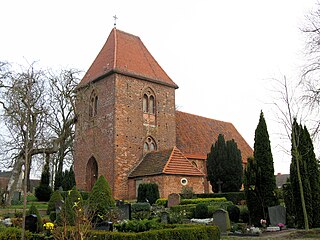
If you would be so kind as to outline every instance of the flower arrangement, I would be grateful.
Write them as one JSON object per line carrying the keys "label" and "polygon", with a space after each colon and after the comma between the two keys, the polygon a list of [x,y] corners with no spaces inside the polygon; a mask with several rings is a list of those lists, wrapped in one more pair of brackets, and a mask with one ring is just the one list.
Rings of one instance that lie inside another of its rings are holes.
{"label": "flower arrangement", "polygon": [[262,226],[263,227],[265,228],[267,223],[268,222],[264,219],[262,219],[261,218],[260,223]]}
{"label": "flower arrangement", "polygon": [[282,223],[278,223],[277,225],[280,229],[281,231],[283,227],[284,227],[286,226]]}
{"label": "flower arrangement", "polygon": [[43,227],[47,230],[48,230],[52,231],[54,228],[54,224],[50,222],[48,222],[44,224]]}

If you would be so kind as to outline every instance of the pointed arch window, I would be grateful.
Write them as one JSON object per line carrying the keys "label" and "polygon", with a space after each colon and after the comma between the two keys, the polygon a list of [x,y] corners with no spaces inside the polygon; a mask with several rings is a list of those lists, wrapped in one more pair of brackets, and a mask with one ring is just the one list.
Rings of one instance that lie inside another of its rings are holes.
{"label": "pointed arch window", "polygon": [[157,149],[156,143],[155,143],[154,139],[150,136],[148,137],[147,137],[144,143],[144,152],[146,153],[152,151],[156,151]]}
{"label": "pointed arch window", "polygon": [[144,124],[146,126],[156,126],[156,98],[154,92],[151,88],[148,88],[144,90],[142,96],[142,105]]}
{"label": "pointed arch window", "polygon": [[97,115],[98,109],[98,97],[94,91],[91,94],[90,98],[89,107],[89,117],[93,117]]}

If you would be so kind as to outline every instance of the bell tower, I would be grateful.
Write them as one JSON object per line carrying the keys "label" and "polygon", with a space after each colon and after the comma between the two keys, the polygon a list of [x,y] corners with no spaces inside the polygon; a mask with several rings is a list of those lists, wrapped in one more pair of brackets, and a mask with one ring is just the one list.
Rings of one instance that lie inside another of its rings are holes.
{"label": "bell tower", "polygon": [[144,45],[139,37],[124,32],[114,28],[111,32],[106,42],[89,69],[79,84],[78,88],[76,105],[78,120],[76,126],[75,149],[75,170],[77,185],[80,189],[91,190],[93,183],[99,175],[104,175],[112,187],[114,198],[119,199],[128,199],[129,186],[128,181],[128,176],[141,160],[145,154],[151,151],[158,151],[173,148],[176,144],[175,101],[175,91],[178,87],[163,70]]}

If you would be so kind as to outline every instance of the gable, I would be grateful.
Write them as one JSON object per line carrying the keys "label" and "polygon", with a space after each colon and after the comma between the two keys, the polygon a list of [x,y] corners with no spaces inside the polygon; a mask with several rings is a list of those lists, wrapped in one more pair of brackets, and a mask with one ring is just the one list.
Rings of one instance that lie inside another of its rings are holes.
{"label": "gable", "polygon": [[160,66],[147,49],[139,37],[119,30],[114,28],[111,32],[106,42],[81,81],[79,86],[82,86],[105,77],[106,76],[113,73],[117,73],[141,79],[154,82],[176,88],[178,87]]}
{"label": "gable", "polygon": [[200,159],[206,159],[207,155],[210,151],[212,144],[215,143],[219,134],[223,134],[226,141],[234,139],[236,141],[237,145],[241,152],[242,156],[242,162],[246,163],[248,157],[253,155],[253,150],[244,139],[232,124],[227,122],[220,121],[199,116],[187,113],[176,111],[176,144],[178,148],[182,151],[185,156],[190,157],[187,155],[194,156]]}

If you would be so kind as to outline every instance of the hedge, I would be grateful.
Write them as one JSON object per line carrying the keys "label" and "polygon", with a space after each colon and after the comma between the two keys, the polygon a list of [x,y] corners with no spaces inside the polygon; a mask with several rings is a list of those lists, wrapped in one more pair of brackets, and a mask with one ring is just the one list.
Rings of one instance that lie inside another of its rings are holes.
{"label": "hedge", "polygon": [[218,227],[216,226],[195,225],[191,225],[186,227],[181,227],[169,228],[158,230],[152,230],[144,232],[136,233],[109,232],[105,231],[90,231],[87,236],[88,239],[103,240],[124,240],[122,239],[131,240],[159,240],[157,239],[166,240],[173,240],[171,239],[180,240],[216,240],[220,239],[220,232]]}
{"label": "hedge", "polygon": [[[0,231],[0,240],[17,240],[21,239],[22,232],[22,228],[11,227],[7,227],[5,228],[1,228]],[[25,234],[25,239],[27,240],[32,239],[32,233],[28,231],[26,231]]]}
{"label": "hedge", "polygon": [[243,191],[241,192],[233,192],[221,193],[217,193],[199,194],[195,195],[199,198],[225,198],[229,201],[231,201],[235,204],[239,204],[241,201],[246,199],[245,196],[244,192]]}
{"label": "hedge", "polygon": [[168,199],[164,198],[160,198],[156,200],[155,204],[161,206],[167,207],[168,201]]}
{"label": "hedge", "polygon": [[218,202],[225,202],[228,200],[224,197],[220,197],[222,198],[204,198],[188,199],[182,199],[180,203],[180,205],[195,204],[201,203]]}

